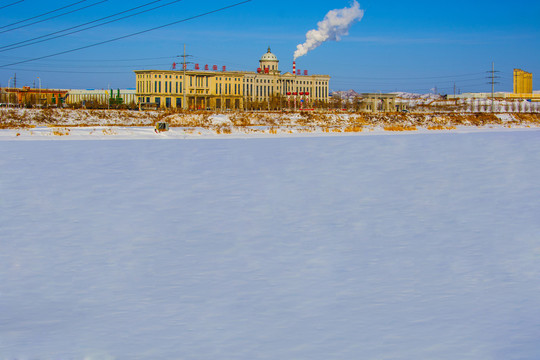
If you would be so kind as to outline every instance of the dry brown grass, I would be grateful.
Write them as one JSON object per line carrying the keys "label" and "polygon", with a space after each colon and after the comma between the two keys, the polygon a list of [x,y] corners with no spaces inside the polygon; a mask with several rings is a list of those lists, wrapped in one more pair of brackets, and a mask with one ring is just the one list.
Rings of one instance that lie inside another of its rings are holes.
{"label": "dry brown grass", "polygon": [[0,129],[18,129],[35,128],[35,125],[31,125],[29,124],[16,122],[12,121],[7,121],[9,122],[0,122]]}
{"label": "dry brown grass", "polygon": [[52,132],[53,135],[58,136],[66,136],[70,134],[70,130],[68,129],[54,129]]}
{"label": "dry brown grass", "polygon": [[356,125],[351,125],[344,128],[344,132],[362,132],[364,127]]}
{"label": "dry brown grass", "polygon": [[253,118],[254,117],[250,115],[252,114],[238,112],[229,117],[231,118],[230,119],[233,124],[238,127],[246,127],[254,125]]}
{"label": "dry brown grass", "polygon": [[436,125],[432,125],[427,127],[428,130],[452,130],[457,128],[454,126]]}
{"label": "dry brown grass", "polygon": [[384,126],[384,130],[387,131],[416,131],[417,129],[417,127],[413,125],[387,125],[389,126]]}
{"label": "dry brown grass", "polygon": [[351,117],[349,121],[352,127],[353,126],[366,126],[371,124],[371,122],[365,118],[363,117],[359,117],[359,116],[357,117]]}
{"label": "dry brown grass", "polygon": [[216,134],[231,134],[232,132],[232,130],[230,126],[219,126],[215,127]]}
{"label": "dry brown grass", "polygon": [[[512,113],[513,120],[503,122],[496,114],[486,113],[467,114],[451,113],[385,113],[343,114],[332,112],[320,112],[306,111],[286,113],[282,112],[238,112],[227,112],[232,125],[227,125],[232,132],[236,129],[245,133],[256,126],[273,128],[283,133],[293,129],[297,132],[311,132],[315,131],[334,132],[336,128],[343,132],[358,132],[371,128],[381,127],[388,131],[412,131],[419,127],[435,130],[446,130],[453,129],[457,126],[487,126],[491,125],[508,126],[540,126],[540,113]],[[217,113],[208,111],[152,111],[144,112],[125,110],[48,109],[0,109],[0,129],[28,128],[38,126],[46,126],[62,128],[93,126],[153,126],[160,121],[164,121],[175,127],[194,129],[199,128],[214,129],[218,126],[221,133],[228,130],[220,129],[224,126],[212,124],[210,117]]]}
{"label": "dry brown grass", "polygon": [[539,114],[535,113],[517,113],[513,115],[517,120],[519,122],[523,123],[523,122],[527,123],[536,124],[540,124],[540,118]]}
{"label": "dry brown grass", "polygon": [[317,113],[310,111],[304,111],[300,113],[300,117],[296,119],[296,124],[302,126],[311,126],[315,125],[324,126],[328,126],[335,125],[335,118],[330,114],[321,113]]}

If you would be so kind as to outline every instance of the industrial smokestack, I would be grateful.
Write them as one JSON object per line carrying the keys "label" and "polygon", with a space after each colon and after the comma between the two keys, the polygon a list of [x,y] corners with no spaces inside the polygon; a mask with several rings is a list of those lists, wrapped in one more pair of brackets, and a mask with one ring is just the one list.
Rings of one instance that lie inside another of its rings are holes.
{"label": "industrial smokestack", "polygon": [[296,63],[297,62],[293,61],[293,74],[296,74]]}
{"label": "industrial smokestack", "polygon": [[353,3],[350,8],[337,9],[329,11],[323,20],[318,23],[318,29],[310,30],[306,35],[306,41],[302,44],[297,45],[297,49],[294,54],[294,59],[305,55],[310,51],[316,48],[326,41],[339,41],[343,35],[347,35],[350,28],[354,23],[361,20],[364,14],[364,10],[360,9],[359,4],[356,0]]}

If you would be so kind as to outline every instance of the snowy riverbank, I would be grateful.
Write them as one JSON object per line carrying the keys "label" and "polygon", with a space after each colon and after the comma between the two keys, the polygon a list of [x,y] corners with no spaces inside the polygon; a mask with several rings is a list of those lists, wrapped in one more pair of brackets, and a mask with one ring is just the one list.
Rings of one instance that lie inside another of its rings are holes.
{"label": "snowy riverbank", "polygon": [[462,134],[467,133],[503,132],[540,131],[540,127],[525,125],[511,127],[496,125],[487,125],[485,126],[462,126],[434,128],[414,128],[414,130],[390,130],[383,127],[371,127],[367,126],[359,128],[355,131],[347,131],[342,128],[334,128],[330,129],[317,127],[306,128],[302,127],[245,127],[224,129],[219,127],[215,128],[195,127],[191,128],[179,127],[172,127],[169,131],[156,133],[153,127],[96,126],[80,127],[41,127],[10,129],[0,129],[0,140],[15,140],[19,141],[28,140],[126,140],[149,139],[160,140],[207,139],[266,138],[316,137],[325,136],[335,137],[346,136],[401,135],[448,133]]}
{"label": "snowy riverbank", "polygon": [[[158,122],[167,122],[174,130],[172,134],[190,135],[229,134],[237,135],[323,133],[356,133],[383,130],[388,131],[449,130],[461,127],[506,127],[511,128],[540,127],[540,115],[536,113],[376,113],[354,113],[329,111],[323,112],[229,112],[225,113],[203,112],[131,111],[125,110],[17,109],[0,108],[0,129],[21,130],[19,134],[37,134],[46,132],[41,128],[50,128],[54,135],[70,135],[75,133],[91,135],[99,135],[100,131],[107,130],[103,135],[128,134],[128,130],[119,128],[137,128],[152,127]],[[131,134],[141,134],[141,129],[131,130]],[[74,128],[86,128],[81,131]]]}

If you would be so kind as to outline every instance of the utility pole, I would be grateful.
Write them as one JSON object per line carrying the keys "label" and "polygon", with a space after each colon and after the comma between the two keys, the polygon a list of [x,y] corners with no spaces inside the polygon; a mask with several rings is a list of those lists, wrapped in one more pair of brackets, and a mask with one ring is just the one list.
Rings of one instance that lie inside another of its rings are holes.
{"label": "utility pole", "polygon": [[187,108],[186,97],[187,90],[186,73],[187,65],[186,58],[191,55],[186,55],[186,45],[184,44],[183,60],[182,64],[183,70],[183,79],[182,83],[183,89],[182,88],[183,96],[183,100],[182,109],[186,110],[188,107]]}
{"label": "utility pole", "polygon": [[11,92],[9,92],[10,86],[10,81],[14,78],[10,78],[8,81],[8,91],[7,95],[8,101],[9,106],[11,106]]}
{"label": "utility pole", "polygon": [[183,60],[183,64],[182,62],[183,70],[183,105],[182,107],[184,110],[187,109],[186,104],[186,46],[184,43]]}
{"label": "utility pole", "polygon": [[37,78],[39,82],[39,87],[38,100],[41,108],[41,81],[40,77],[37,77]]}
{"label": "utility pole", "polygon": [[491,94],[491,101],[492,99],[491,111],[493,114],[494,110],[494,90],[495,84],[497,84],[500,82],[496,82],[495,79],[501,78],[495,74],[499,72],[500,71],[495,71],[494,64],[494,62],[492,62],[492,70],[487,72],[489,74],[491,74],[486,78],[490,79],[491,89],[492,87]]}

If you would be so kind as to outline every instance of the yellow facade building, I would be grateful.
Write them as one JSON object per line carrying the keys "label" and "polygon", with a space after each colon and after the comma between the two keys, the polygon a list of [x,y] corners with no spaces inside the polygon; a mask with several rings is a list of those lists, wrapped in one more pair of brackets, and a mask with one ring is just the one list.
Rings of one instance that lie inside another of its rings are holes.
{"label": "yellow facade building", "polygon": [[514,94],[533,94],[533,73],[526,72],[520,69],[514,69],[514,83],[513,90]]}
{"label": "yellow facade building", "polygon": [[136,98],[141,106],[147,105],[164,108],[203,109],[246,109],[263,108],[274,109],[288,107],[307,108],[328,102],[330,77],[326,75],[302,75],[295,71],[282,74],[279,68],[279,61],[269,48],[267,52],[260,58],[258,70],[254,72],[244,71],[218,71],[214,65],[213,70],[136,70]]}
{"label": "yellow facade building", "polygon": [[140,104],[152,104],[158,107],[173,108],[196,109],[218,108],[239,109],[243,107],[242,86],[242,74],[235,72],[193,71],[157,70],[137,70],[136,75],[136,98]]}

